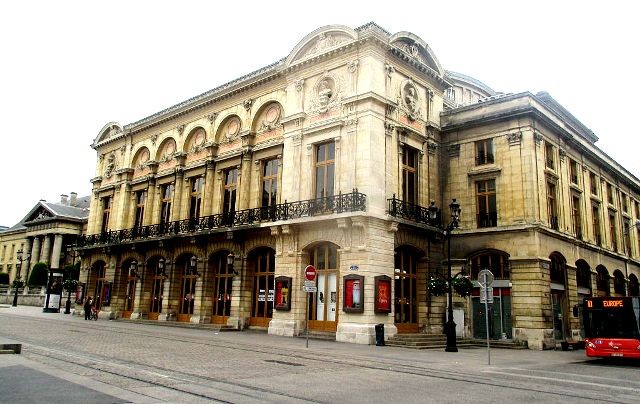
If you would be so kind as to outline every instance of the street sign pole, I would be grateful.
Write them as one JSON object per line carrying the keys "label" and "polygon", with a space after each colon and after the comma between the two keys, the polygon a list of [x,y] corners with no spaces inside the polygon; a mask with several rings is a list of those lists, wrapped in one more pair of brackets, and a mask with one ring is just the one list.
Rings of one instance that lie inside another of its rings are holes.
{"label": "street sign pole", "polygon": [[489,322],[488,303],[490,297],[493,300],[493,288],[489,287],[493,281],[494,277],[490,270],[486,269],[482,269],[478,274],[478,278],[481,285],[481,300],[484,300],[485,312],[485,319],[486,335],[487,345],[488,365],[491,365],[490,354]]}
{"label": "street sign pole", "polygon": [[309,346],[309,296],[307,292],[306,297],[306,310],[307,314],[306,327],[306,348],[310,347]]}
{"label": "street sign pole", "polygon": [[306,348],[310,347],[309,346],[309,319],[310,315],[309,310],[309,293],[317,293],[317,287],[315,283],[316,276],[317,272],[313,265],[307,265],[304,270],[305,282],[303,289],[306,293],[306,313],[307,317],[306,322]]}

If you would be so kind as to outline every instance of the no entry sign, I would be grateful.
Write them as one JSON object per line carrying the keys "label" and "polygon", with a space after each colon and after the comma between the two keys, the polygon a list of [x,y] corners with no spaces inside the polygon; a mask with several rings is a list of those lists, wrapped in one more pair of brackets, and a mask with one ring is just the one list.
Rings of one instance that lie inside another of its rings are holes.
{"label": "no entry sign", "polygon": [[316,277],[316,270],[314,266],[310,265],[309,265],[304,269],[306,279],[310,281],[314,281]]}

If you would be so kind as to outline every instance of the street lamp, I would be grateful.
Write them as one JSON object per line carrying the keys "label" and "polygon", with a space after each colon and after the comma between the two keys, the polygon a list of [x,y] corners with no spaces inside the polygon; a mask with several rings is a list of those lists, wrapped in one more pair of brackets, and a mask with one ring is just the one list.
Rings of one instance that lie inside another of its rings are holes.
{"label": "street lamp", "polygon": [[232,271],[234,275],[238,275],[238,273],[234,268],[235,256],[231,251],[227,256],[227,267]]}
{"label": "street lamp", "polygon": [[71,272],[66,274],[70,276],[68,279],[66,279],[64,283],[67,294],[67,299],[64,314],[70,314],[71,301],[70,300],[71,289],[72,285],[76,285],[72,287],[77,288],[77,280],[73,279],[71,276],[75,276],[76,272],[75,271],[75,267],[76,251],[70,244],[67,248],[67,253],[72,254],[72,265],[73,271],[69,271]]}
{"label": "street lamp", "polygon": [[133,277],[138,277],[137,262],[136,260],[132,260],[130,264],[130,276]]}
{"label": "street lamp", "polygon": [[14,287],[14,296],[12,306],[15,307],[17,306],[18,294],[18,285],[20,282],[22,261],[29,261],[30,257],[29,253],[24,260],[23,257],[23,252],[20,248],[16,253],[16,258],[18,262],[16,264],[16,274],[13,285]]}
{"label": "street lamp", "polygon": [[[458,351],[456,343],[456,325],[453,318],[452,285],[453,281],[451,263],[451,233],[459,224],[461,209],[459,204],[454,198],[449,205],[451,212],[451,222],[445,227],[438,226],[442,229],[444,235],[447,240],[447,244],[448,248],[447,252],[448,274],[448,317],[444,328],[446,336],[446,352],[456,352]],[[434,201],[432,201],[428,209],[430,221],[432,223],[436,223],[438,211]]]}
{"label": "street lamp", "polygon": [[190,259],[190,262],[191,274],[198,276],[200,275],[197,270],[197,258],[194,254]]}

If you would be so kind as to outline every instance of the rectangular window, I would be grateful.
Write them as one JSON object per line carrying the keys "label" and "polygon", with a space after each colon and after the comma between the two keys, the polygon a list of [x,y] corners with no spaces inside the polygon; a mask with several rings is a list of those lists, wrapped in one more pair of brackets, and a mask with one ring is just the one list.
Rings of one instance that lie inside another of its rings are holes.
{"label": "rectangular window", "polygon": [[315,172],[315,198],[324,198],[334,195],[334,181],[335,159],[335,143],[333,142],[316,145]]}
{"label": "rectangular window", "polygon": [[607,202],[612,205],[613,205],[614,201],[613,186],[609,183],[606,184],[607,196]]}
{"label": "rectangular window", "polygon": [[222,212],[228,220],[232,220],[235,212],[237,190],[238,170],[237,168],[233,168],[224,171],[224,179],[223,202],[223,207]]}
{"label": "rectangular window", "polygon": [[569,164],[570,174],[570,180],[572,184],[574,184],[578,185],[578,165],[576,161],[572,160],[570,160],[570,166]]}
{"label": "rectangular window", "polygon": [[262,192],[261,207],[275,206],[277,202],[278,180],[278,171],[279,159],[276,158],[263,161],[262,180]]}
{"label": "rectangular window", "polygon": [[592,223],[595,245],[602,246],[601,228],[600,221],[600,210],[599,205],[595,204],[592,207]]}
{"label": "rectangular window", "polygon": [[162,195],[161,204],[161,212],[160,223],[163,224],[171,222],[171,211],[172,203],[174,192],[174,184],[167,184],[162,186],[161,191]]}
{"label": "rectangular window", "polygon": [[477,226],[480,228],[493,227],[497,226],[496,188],[495,179],[480,181],[476,182],[477,198]]}
{"label": "rectangular window", "polygon": [[580,198],[574,195],[572,198],[572,217],[574,233],[577,239],[582,239],[581,217],[580,206]]}
{"label": "rectangular window", "polygon": [[134,227],[139,227],[143,226],[144,211],[146,200],[146,195],[147,195],[146,191],[138,191],[135,195],[136,202],[135,213],[134,223]]}
{"label": "rectangular window", "polygon": [[611,247],[613,251],[618,251],[618,240],[617,236],[616,217],[615,213],[610,211],[609,214],[609,230],[611,242]]}
{"label": "rectangular window", "polygon": [[623,222],[623,227],[624,247],[625,253],[627,256],[631,256],[631,245],[630,230],[630,226],[631,228],[630,222],[628,219],[624,219]]}
{"label": "rectangular window", "polygon": [[417,193],[418,175],[418,154],[415,149],[404,146],[402,152],[402,197],[403,201],[414,204],[417,203],[418,197]]}
{"label": "rectangular window", "polygon": [[598,182],[597,178],[595,174],[591,172],[589,177],[590,179],[590,190],[591,194],[596,196],[599,194],[598,191]]}
{"label": "rectangular window", "polygon": [[112,200],[113,199],[109,196],[102,198],[102,215],[101,232],[107,232],[109,229],[109,223]]}
{"label": "rectangular window", "polygon": [[492,139],[485,139],[475,142],[476,158],[476,165],[490,164],[494,163],[493,147],[493,143]]}
{"label": "rectangular window", "polygon": [[557,230],[559,229],[558,217],[557,208],[557,203],[556,184],[548,180],[547,185],[547,205],[549,221],[549,224],[552,229]]}
{"label": "rectangular window", "polygon": [[201,177],[191,179],[190,184],[191,188],[190,197],[190,202],[189,219],[196,219],[200,217],[201,208],[202,200],[202,186],[205,180]]}
{"label": "rectangular window", "polygon": [[553,145],[547,142],[545,142],[545,153],[546,167],[550,169],[555,169],[555,164],[554,147]]}
{"label": "rectangular window", "polygon": [[629,206],[628,197],[626,194],[622,193],[621,192],[622,211],[625,213],[629,213]]}

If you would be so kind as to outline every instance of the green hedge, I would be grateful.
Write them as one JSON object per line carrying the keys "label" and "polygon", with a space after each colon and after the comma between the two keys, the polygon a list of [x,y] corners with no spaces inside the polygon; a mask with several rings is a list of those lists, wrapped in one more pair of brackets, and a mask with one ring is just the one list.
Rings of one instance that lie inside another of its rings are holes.
{"label": "green hedge", "polygon": [[28,282],[28,286],[46,286],[48,279],[48,265],[42,262],[37,262],[33,267],[30,274]]}

